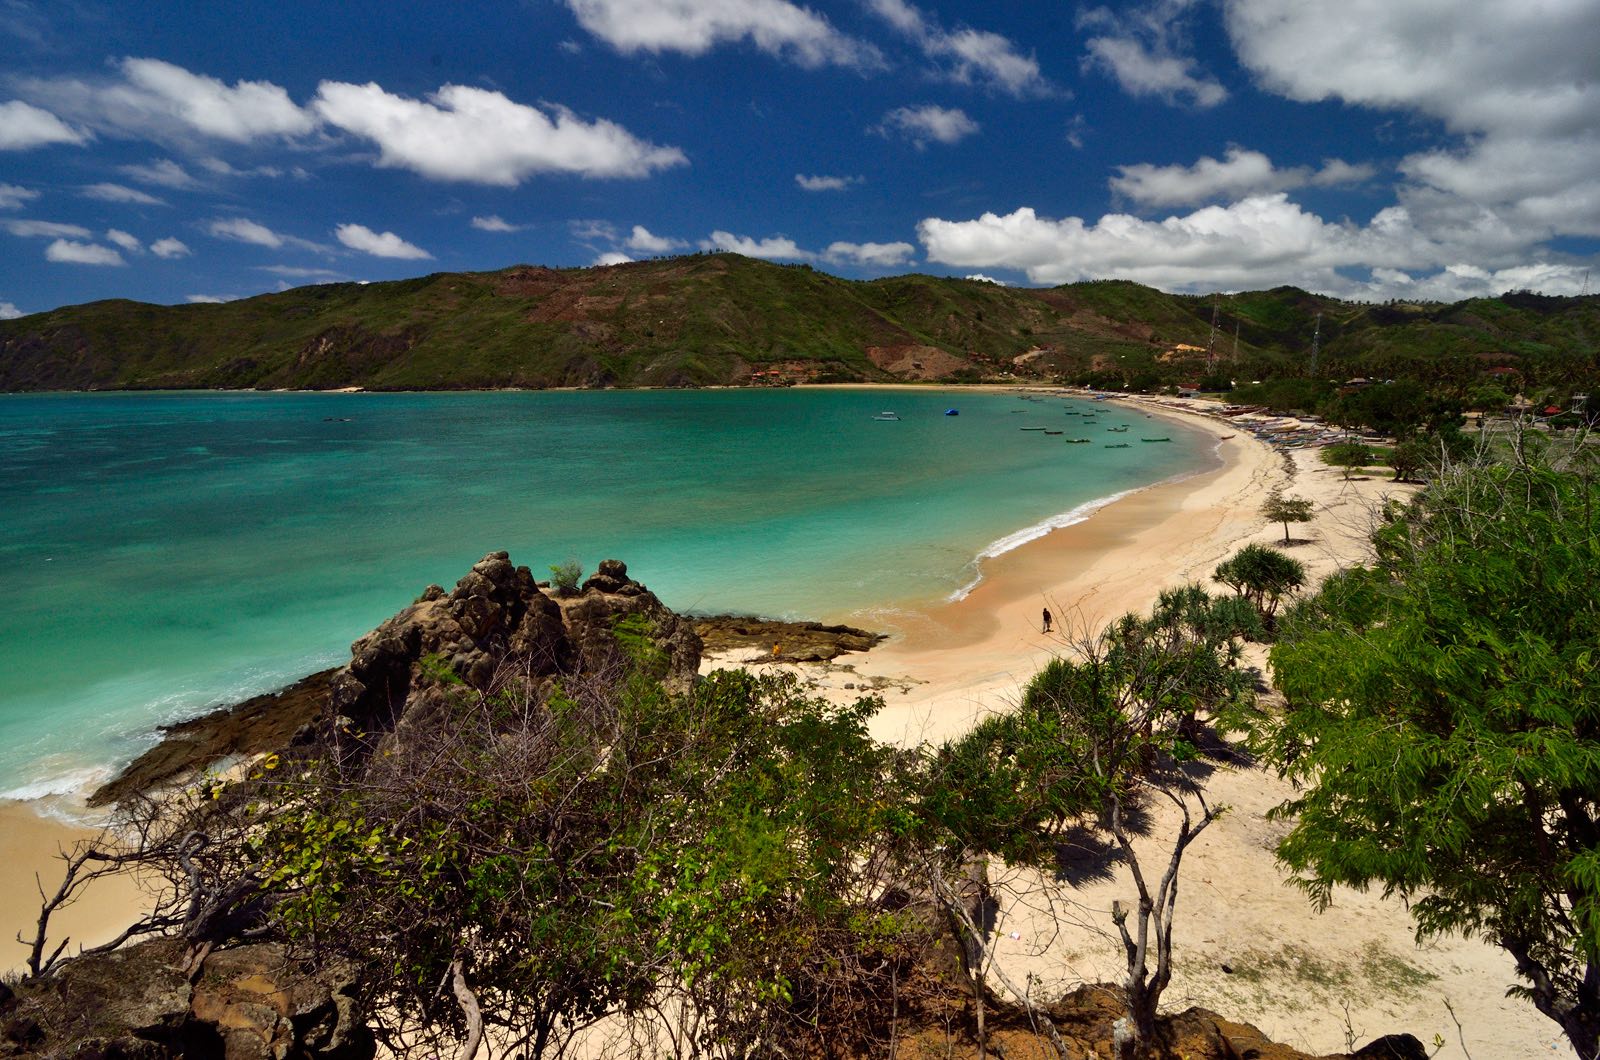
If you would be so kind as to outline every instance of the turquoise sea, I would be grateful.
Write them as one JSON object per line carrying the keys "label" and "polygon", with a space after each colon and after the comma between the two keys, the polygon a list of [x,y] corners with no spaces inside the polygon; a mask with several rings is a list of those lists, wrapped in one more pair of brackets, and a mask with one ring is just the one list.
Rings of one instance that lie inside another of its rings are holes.
{"label": "turquoise sea", "polygon": [[[9,593],[0,613],[0,793],[16,798],[62,792],[92,781],[149,744],[155,726],[263,691],[348,657],[348,644],[435,582],[449,585],[486,552],[502,548],[543,576],[549,564],[575,558],[588,570],[614,556],[673,608],[892,623],[892,609],[925,607],[970,588],[988,556],[1078,519],[1108,497],[1212,465],[1214,445],[1201,434],[1089,401],[964,391],[740,391],[415,394],[90,394],[0,396],[0,576]],[[1171,436],[1172,444],[1139,444],[1140,434]]]}

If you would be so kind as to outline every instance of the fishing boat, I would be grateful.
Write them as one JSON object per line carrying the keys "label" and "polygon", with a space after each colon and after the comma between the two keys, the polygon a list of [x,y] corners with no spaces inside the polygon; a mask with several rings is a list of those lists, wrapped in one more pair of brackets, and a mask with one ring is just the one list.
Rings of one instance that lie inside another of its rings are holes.
{"label": "fishing boat", "polygon": [[882,411],[872,418],[877,421],[897,421],[901,419],[897,414],[891,411]]}
{"label": "fishing boat", "polygon": [[1130,443],[1113,443],[1104,445],[1105,448],[1118,449],[1129,448],[1131,447]]}
{"label": "fishing boat", "polygon": [[1107,430],[1113,433],[1120,433],[1125,432],[1129,429],[1129,425],[1119,425],[1121,426],[1108,427]]}
{"label": "fishing boat", "polygon": [[1063,431],[1059,431],[1045,430],[1043,434],[1050,435],[1060,435],[1064,433]]}
{"label": "fishing boat", "polygon": [[1237,436],[1235,434],[1221,435],[1219,440],[1228,440]]}
{"label": "fishing boat", "polygon": [[1141,438],[1141,442],[1171,442],[1171,437],[1159,437],[1157,438]]}
{"label": "fishing boat", "polygon": [[960,414],[958,409],[954,408],[949,408],[944,413],[945,416],[957,416]]}
{"label": "fishing boat", "polygon": [[1089,444],[1091,440],[1087,438],[1074,438],[1065,440],[1067,444]]}
{"label": "fishing boat", "polygon": [[1018,428],[1023,431],[1043,431],[1046,429],[1041,426],[1033,426]]}

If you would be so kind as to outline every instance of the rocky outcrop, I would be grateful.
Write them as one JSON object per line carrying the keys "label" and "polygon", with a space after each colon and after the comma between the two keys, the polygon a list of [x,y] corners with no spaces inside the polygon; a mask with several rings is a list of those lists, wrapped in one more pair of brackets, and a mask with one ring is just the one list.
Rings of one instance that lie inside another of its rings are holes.
{"label": "rocky outcrop", "polygon": [[349,665],[312,675],[283,690],[170,727],[157,745],[91,796],[91,805],[109,804],[190,774],[226,757],[265,753],[315,741],[330,732],[330,724],[380,732],[392,731],[409,715],[418,721],[432,715],[454,680],[481,691],[511,673],[526,679],[601,670],[620,657],[617,622],[634,615],[663,665],[663,678],[672,690],[685,690],[695,678],[702,648],[690,622],[677,616],[644,586],[631,579],[623,562],[606,559],[575,595],[560,597],[535,581],[527,566],[514,566],[504,551],[485,555],[449,592],[433,584],[412,604],[352,644]]}
{"label": "rocky outcrop", "polygon": [[209,953],[194,972],[188,969],[189,947],[177,940],[163,939],[70,961],[48,978],[21,983],[10,998],[0,998],[0,1057],[126,1058],[130,1060],[163,1060],[180,1057],[202,1060],[368,1060],[376,1050],[350,975],[336,965],[313,972],[290,959],[276,944],[257,944]]}
{"label": "rocky outcrop", "polygon": [[[775,660],[789,662],[809,662],[830,661],[842,654],[867,651],[886,639],[886,635],[845,625],[824,625],[816,622],[775,620],[748,616],[717,615],[693,618],[694,628],[709,653],[748,649],[756,649],[769,654]],[[772,655],[774,644],[778,650]]]}
{"label": "rocky outcrop", "polygon": [[617,623],[628,616],[639,616],[648,637],[666,662],[665,678],[670,687],[686,687],[693,680],[700,659],[700,641],[686,620],[679,618],[642,585],[629,579],[624,563],[608,559],[575,596],[559,598],[547,594],[526,567],[512,566],[506,551],[487,555],[449,592],[431,585],[416,602],[353,644],[351,663],[332,678],[330,703],[334,715],[366,728],[393,728],[408,712],[427,708],[454,678],[477,690],[487,690],[507,673],[526,678],[594,671],[608,665],[621,650],[616,634]]}

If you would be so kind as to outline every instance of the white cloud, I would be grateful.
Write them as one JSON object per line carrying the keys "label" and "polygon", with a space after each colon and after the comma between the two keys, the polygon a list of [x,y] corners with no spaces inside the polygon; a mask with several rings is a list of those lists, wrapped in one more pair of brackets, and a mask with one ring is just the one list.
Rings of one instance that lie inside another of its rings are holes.
{"label": "white cloud", "polygon": [[1207,206],[1186,215],[1147,220],[1124,214],[1107,214],[1092,224],[1074,216],[1052,221],[1023,206],[1007,215],[988,213],[967,222],[925,218],[917,227],[929,260],[955,266],[1017,269],[1037,284],[1055,284],[1107,277],[1130,279],[1166,290],[1184,291],[1257,289],[1286,283],[1343,297],[1384,298],[1403,289],[1413,297],[1421,289],[1500,293],[1494,285],[1531,286],[1554,292],[1576,284],[1577,266],[1493,260],[1507,255],[1497,247],[1498,233],[1464,229],[1449,241],[1420,229],[1404,206],[1384,208],[1365,225],[1327,222],[1277,194],[1251,197],[1225,206]]}
{"label": "white cloud", "polygon": [[803,190],[815,192],[843,190],[853,185],[865,182],[864,178],[859,176],[804,175],[796,173],[794,180]]}
{"label": "white cloud", "polygon": [[[213,157],[208,157],[200,160],[199,164],[208,171],[218,176],[229,177],[255,177],[278,178],[284,176],[284,171],[281,167],[264,165],[245,169],[240,169],[221,159]],[[302,177],[307,175],[304,171],[296,167],[293,174]]]}
{"label": "white cloud", "polygon": [[26,315],[13,303],[5,301],[0,301],[0,320],[16,319]]}
{"label": "white cloud", "polygon": [[129,233],[118,229],[110,229],[105,234],[105,238],[110,242],[115,244],[130,253],[143,253],[144,248],[141,240]]}
{"label": "white cloud", "polygon": [[322,268],[275,265],[257,266],[258,269],[284,277],[295,278],[341,279],[345,275],[334,270]]}
{"label": "white cloud", "polygon": [[214,237],[274,248],[281,248],[285,243],[287,238],[258,223],[244,218],[226,218],[212,220],[205,230]]}
{"label": "white cloud", "polygon": [[632,262],[634,259],[619,251],[602,252],[595,258],[593,265],[598,267],[619,265]]}
{"label": "white cloud", "polygon": [[624,54],[674,52],[699,57],[718,45],[747,41],[762,51],[812,68],[830,64],[863,69],[881,67],[883,59],[875,47],[837,32],[822,15],[783,0],[565,0],[584,29]]}
{"label": "white cloud", "polygon": [[166,237],[152,243],[149,248],[156,256],[165,259],[170,259],[187,256],[192,253],[189,247],[176,237]]}
{"label": "white cloud", "polygon": [[1465,222],[1482,231],[1498,228],[1508,242],[1526,247],[1557,235],[1600,236],[1600,105],[1595,56],[1600,54],[1600,22],[1592,0],[1558,0],[1532,5],[1515,0],[1491,0],[1439,10],[1381,0],[1348,0],[1334,8],[1285,0],[1226,0],[1225,22],[1240,60],[1264,88],[1302,102],[1332,100],[1440,120],[1455,142],[1403,158],[1399,200],[1417,225],[1444,240]]}
{"label": "white cloud", "polygon": [[239,296],[231,295],[189,294],[186,298],[186,302],[193,304],[220,304],[237,300]]}
{"label": "white cloud", "polygon": [[121,172],[138,182],[177,189],[193,188],[198,182],[178,163],[170,159],[156,159],[147,164],[127,164],[118,167]]}
{"label": "white cloud", "polygon": [[89,239],[92,234],[89,229],[78,225],[54,222],[31,220],[8,220],[0,222],[0,226],[12,235],[27,238],[35,237]]}
{"label": "white cloud", "polygon": [[81,243],[66,239],[57,239],[46,248],[45,258],[50,262],[106,266],[122,266],[127,264],[116,250],[102,245]]}
{"label": "white cloud", "polygon": [[1126,7],[1114,12],[1105,6],[1083,12],[1077,21],[1080,29],[1102,31],[1086,40],[1085,69],[1099,69],[1114,77],[1126,93],[1135,96],[1156,96],[1171,103],[1186,102],[1200,108],[1214,107],[1227,99],[1229,94],[1219,81],[1200,70],[1198,62],[1187,54],[1186,17],[1196,0],[1152,0],[1145,4]]}
{"label": "white cloud", "polygon": [[56,143],[83,144],[88,138],[86,134],[67,125],[50,112],[18,100],[0,103],[0,150],[23,150]]}
{"label": "white cloud", "polygon": [[635,225],[624,245],[629,249],[640,253],[665,254],[687,247],[688,243],[679,239],[655,235],[641,225]]}
{"label": "white cloud", "polygon": [[19,209],[23,204],[39,197],[39,192],[21,186],[5,183],[0,183],[0,209]]}
{"label": "white cloud", "polygon": [[980,125],[958,108],[949,109],[930,104],[916,107],[899,107],[887,113],[878,129],[885,135],[898,134],[921,148],[930,142],[953,144],[980,131]]}
{"label": "white cloud", "polygon": [[459,85],[446,85],[423,102],[385,92],[380,86],[322,82],[313,107],[326,121],[380,146],[380,166],[409,169],[425,177],[511,187],[538,173],[569,173],[587,177],[642,177],[656,171],[688,163],[679,148],[658,146],[639,139],[619,125],[603,119],[586,122],[564,108],[547,104],[549,111],[513,102],[501,93]]}
{"label": "white cloud", "polygon": [[707,251],[725,251],[761,259],[785,261],[805,261],[813,259],[815,255],[798,247],[790,238],[779,236],[757,240],[749,237],[735,235],[718,229],[699,243],[700,249]]}
{"label": "white cloud", "polygon": [[965,276],[964,279],[993,284],[1000,286],[1008,286],[1005,282],[990,276],[980,273],[973,273]]}
{"label": "white cloud", "polygon": [[915,247],[906,242],[879,243],[869,242],[861,244],[839,241],[830,244],[823,254],[823,259],[831,263],[887,268],[905,265],[915,257]]}
{"label": "white cloud", "polygon": [[510,224],[497,215],[489,215],[487,216],[474,216],[470,222],[472,228],[483,231],[499,233],[510,233],[520,231],[522,226]]}
{"label": "white cloud", "polygon": [[294,103],[283,88],[270,82],[239,80],[232,85],[161,60],[128,57],[116,64],[117,76],[93,80],[67,78],[37,79],[21,83],[26,93],[41,100],[59,113],[107,134],[184,141],[198,135],[242,144],[263,139],[301,137],[317,125],[314,116]]}
{"label": "white cloud", "polygon": [[81,190],[84,197],[106,202],[163,206],[167,205],[164,201],[141,191],[118,184],[106,182],[86,186]]}
{"label": "white cloud", "polygon": [[339,225],[335,231],[338,241],[348,247],[377,257],[409,260],[432,259],[432,254],[406,241],[392,232],[377,233],[362,225],[348,223]]}
{"label": "white cloud", "polygon": [[1223,161],[1205,155],[1191,166],[1138,164],[1118,167],[1118,175],[1109,180],[1112,191],[1144,206],[1164,207],[1196,204],[1214,200],[1236,200],[1244,197],[1311,185],[1326,186],[1364,181],[1374,176],[1374,167],[1347,163],[1336,159],[1328,160],[1319,171],[1308,167],[1276,168],[1266,154],[1234,146],[1229,148]]}
{"label": "white cloud", "polygon": [[904,0],[868,0],[870,8],[893,27],[916,43],[928,58],[948,64],[944,71],[948,78],[959,83],[991,86],[1018,97],[1045,95],[1053,91],[1032,55],[1023,55],[1012,41],[996,33],[964,27],[949,32],[922,11]]}

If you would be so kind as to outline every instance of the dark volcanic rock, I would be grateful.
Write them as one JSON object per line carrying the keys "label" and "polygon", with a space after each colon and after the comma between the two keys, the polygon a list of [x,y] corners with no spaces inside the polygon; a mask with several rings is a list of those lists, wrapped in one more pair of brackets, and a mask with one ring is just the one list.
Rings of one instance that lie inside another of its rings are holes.
{"label": "dark volcanic rock", "polygon": [[867,651],[886,639],[886,635],[842,625],[825,625],[815,622],[794,622],[746,616],[719,615],[694,618],[695,629],[709,652],[754,648],[769,652],[775,643],[781,647],[777,657],[790,662],[829,661],[844,653]]}
{"label": "dark volcanic rock", "polygon": [[22,982],[15,998],[0,1010],[0,1055],[155,1060],[182,1057],[214,1060],[369,1060],[376,1047],[349,974],[338,966],[313,973],[288,959],[276,944],[256,944],[210,953],[193,976],[187,970],[188,947],[178,940],[162,939],[131,946],[112,953],[73,959],[48,978]]}
{"label": "dark volcanic rock", "polygon": [[148,791],[226,757],[270,752],[287,747],[325,714],[331,678],[338,671],[331,669],[310,675],[277,692],[254,697],[237,705],[163,728],[161,742],[130,763],[116,778],[94,792],[88,800],[90,806],[110,805],[136,792]]}

